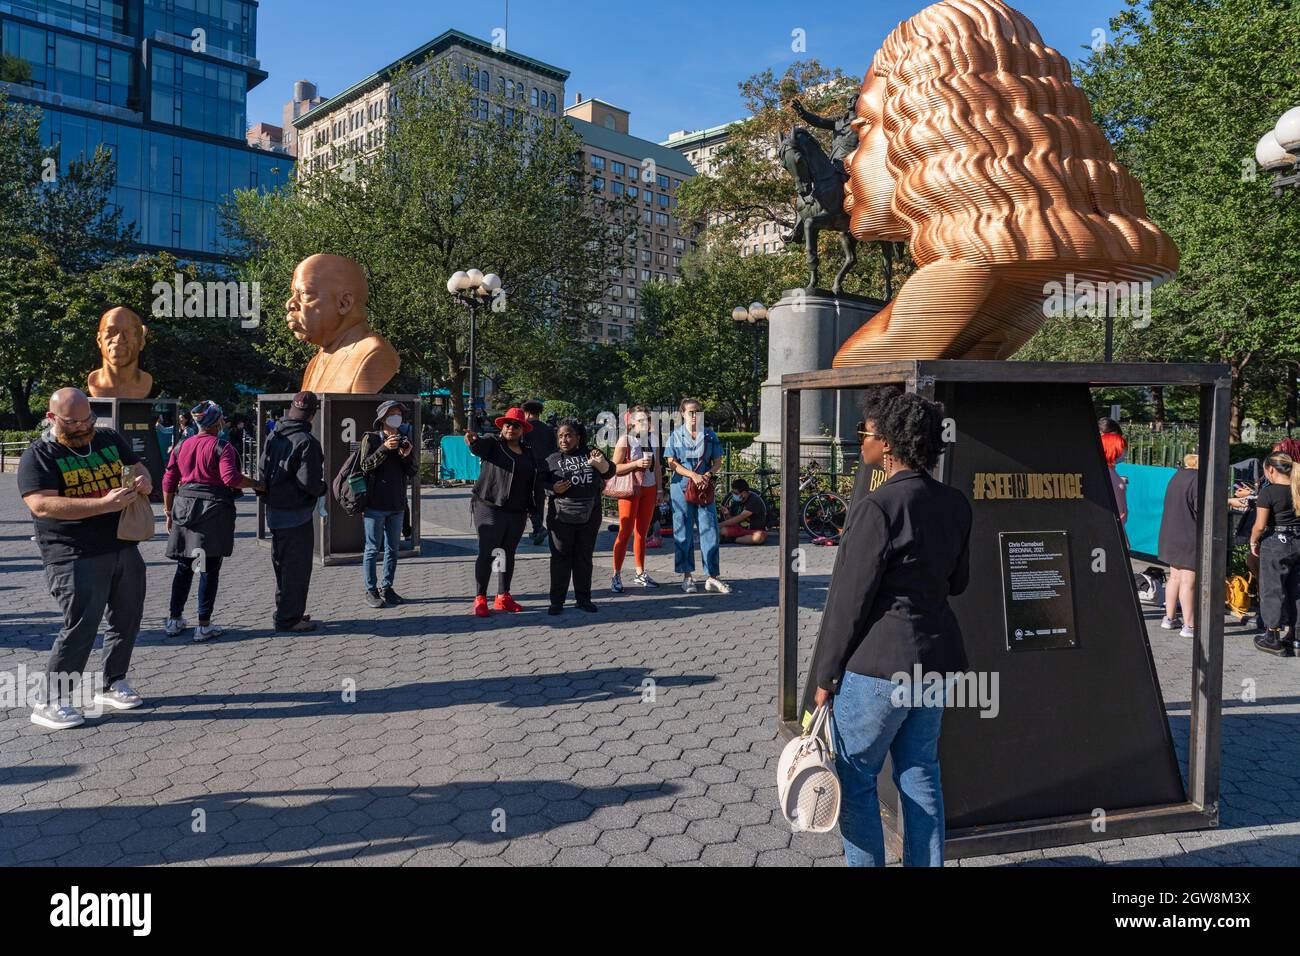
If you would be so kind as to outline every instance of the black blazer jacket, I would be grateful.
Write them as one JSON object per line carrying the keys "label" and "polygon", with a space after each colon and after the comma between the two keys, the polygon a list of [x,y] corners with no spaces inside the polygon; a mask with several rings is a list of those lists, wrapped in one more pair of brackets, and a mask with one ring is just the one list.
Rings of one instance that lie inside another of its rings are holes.
{"label": "black blazer jacket", "polygon": [[947,598],[964,592],[969,578],[969,541],[972,519],[971,506],[962,493],[921,473],[903,470],[884,482],[875,492],[859,495],[854,501],[836,560],[817,650],[814,679],[818,687],[837,693],[845,670],[888,680],[901,671],[911,677],[917,663],[924,672],[958,672],[968,667],[960,630]]}

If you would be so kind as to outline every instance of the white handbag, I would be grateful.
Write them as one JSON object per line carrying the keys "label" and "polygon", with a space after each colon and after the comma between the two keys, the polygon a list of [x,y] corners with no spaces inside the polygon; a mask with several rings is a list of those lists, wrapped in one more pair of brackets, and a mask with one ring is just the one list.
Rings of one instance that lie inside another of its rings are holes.
{"label": "white handbag", "polygon": [[[837,823],[841,801],[841,786],[835,771],[829,739],[829,706],[823,705],[817,708],[807,731],[787,743],[778,762],[777,783],[778,797],[783,815],[795,832],[825,833],[833,829]],[[826,740],[821,736],[825,730]]]}

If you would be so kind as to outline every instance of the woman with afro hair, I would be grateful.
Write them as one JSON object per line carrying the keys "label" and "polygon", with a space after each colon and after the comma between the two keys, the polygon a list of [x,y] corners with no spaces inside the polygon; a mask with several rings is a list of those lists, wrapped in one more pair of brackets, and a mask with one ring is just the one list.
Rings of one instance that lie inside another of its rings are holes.
{"label": "woman with afro hair", "polygon": [[883,866],[885,861],[876,782],[887,753],[892,756],[894,780],[901,797],[904,826],[904,865],[942,866],[945,831],[938,744],[948,677],[968,667],[960,630],[947,598],[965,591],[969,575],[968,549],[972,515],[966,496],[929,476],[943,450],[941,409],[934,403],[890,387],[868,390],[860,433],[862,466],[883,468],[887,479],[873,492],[855,497],[835,564],[821,632],[814,675],[817,705],[832,704],[833,746],[843,793],[839,826],[849,866]]}

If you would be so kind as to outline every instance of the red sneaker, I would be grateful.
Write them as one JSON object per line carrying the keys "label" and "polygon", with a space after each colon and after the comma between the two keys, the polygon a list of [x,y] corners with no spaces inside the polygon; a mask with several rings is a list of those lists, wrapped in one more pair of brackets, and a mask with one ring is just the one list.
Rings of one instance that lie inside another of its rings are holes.
{"label": "red sneaker", "polygon": [[488,607],[486,596],[480,595],[475,598],[473,609],[473,615],[480,617],[487,617],[491,615]]}
{"label": "red sneaker", "polygon": [[515,612],[524,610],[508,593],[497,594],[493,607],[495,610]]}

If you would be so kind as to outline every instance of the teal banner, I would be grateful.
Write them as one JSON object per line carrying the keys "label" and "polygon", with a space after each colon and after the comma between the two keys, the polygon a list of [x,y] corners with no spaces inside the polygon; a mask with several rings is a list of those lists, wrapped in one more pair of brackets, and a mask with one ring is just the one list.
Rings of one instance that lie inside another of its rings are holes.
{"label": "teal banner", "polygon": [[470,452],[462,435],[448,435],[441,438],[441,455],[440,480],[451,481],[476,481],[480,472],[480,460]]}
{"label": "teal banner", "polygon": [[1149,466],[1120,463],[1116,469],[1120,476],[1128,479],[1126,489],[1128,516],[1125,525],[1130,551],[1137,555],[1154,559],[1156,555],[1166,487],[1177,470],[1171,467]]}

